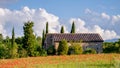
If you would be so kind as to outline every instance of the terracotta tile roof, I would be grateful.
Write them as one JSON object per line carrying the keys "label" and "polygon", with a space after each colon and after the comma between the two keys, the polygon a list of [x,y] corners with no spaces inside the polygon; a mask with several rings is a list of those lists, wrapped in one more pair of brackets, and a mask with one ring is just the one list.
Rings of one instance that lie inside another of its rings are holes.
{"label": "terracotta tile roof", "polygon": [[48,34],[47,33],[46,38],[49,37],[49,38],[53,38],[54,41],[58,42],[62,40],[63,39],[67,40],[68,41],[78,41],[82,40],[84,42],[103,42],[103,40],[101,36],[97,33],[74,33],[76,34],[66,33],[61,34],[59,33],[52,33],[54,34],[50,33],[52,34]]}

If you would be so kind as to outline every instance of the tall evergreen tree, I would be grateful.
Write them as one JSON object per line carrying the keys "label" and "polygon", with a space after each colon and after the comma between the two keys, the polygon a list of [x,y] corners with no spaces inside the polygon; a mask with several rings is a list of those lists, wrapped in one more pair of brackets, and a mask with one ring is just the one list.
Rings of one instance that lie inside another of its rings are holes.
{"label": "tall evergreen tree", "polygon": [[62,25],[60,33],[64,33],[64,27]]}
{"label": "tall evergreen tree", "polygon": [[15,42],[15,37],[14,28],[13,26],[12,32],[12,36],[11,43],[10,52],[11,58],[16,58],[17,56],[17,49],[18,47],[16,43]]}
{"label": "tall evergreen tree", "polygon": [[45,33],[43,29],[42,38],[42,48],[44,45],[45,37]]}
{"label": "tall evergreen tree", "polygon": [[48,21],[46,24],[46,35],[49,31],[48,30]]}
{"label": "tall evergreen tree", "polygon": [[23,47],[27,52],[28,56],[34,56],[34,55],[35,41],[36,41],[35,36],[33,33],[33,29],[32,28],[34,25],[35,24],[31,21],[27,21],[29,22],[24,23],[23,30],[24,28],[24,34],[23,43]]}
{"label": "tall evergreen tree", "polygon": [[73,20],[71,31],[71,33],[75,33],[75,25]]}
{"label": "tall evergreen tree", "polygon": [[12,38],[11,42],[12,48],[14,46],[15,42],[15,37],[14,28],[13,26],[12,33]]}

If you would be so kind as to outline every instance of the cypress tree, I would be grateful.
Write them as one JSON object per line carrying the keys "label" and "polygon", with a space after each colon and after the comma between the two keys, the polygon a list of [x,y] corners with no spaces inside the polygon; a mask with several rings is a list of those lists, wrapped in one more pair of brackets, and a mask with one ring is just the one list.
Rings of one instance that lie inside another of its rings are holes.
{"label": "cypress tree", "polygon": [[17,53],[17,49],[18,47],[16,43],[15,42],[15,37],[14,28],[13,26],[12,32],[12,36],[11,43],[10,52],[11,58],[16,58],[18,56]]}
{"label": "cypress tree", "polygon": [[11,42],[12,48],[14,46],[15,42],[15,36],[14,32],[14,28],[13,26],[12,33],[12,38]]}
{"label": "cypress tree", "polygon": [[42,48],[44,45],[45,37],[45,33],[43,29],[42,38]]}
{"label": "cypress tree", "polygon": [[48,30],[48,21],[46,24],[46,35],[49,31]]}
{"label": "cypress tree", "polygon": [[64,27],[62,25],[60,33],[64,33]]}
{"label": "cypress tree", "polygon": [[75,25],[73,20],[71,31],[71,33],[75,33]]}

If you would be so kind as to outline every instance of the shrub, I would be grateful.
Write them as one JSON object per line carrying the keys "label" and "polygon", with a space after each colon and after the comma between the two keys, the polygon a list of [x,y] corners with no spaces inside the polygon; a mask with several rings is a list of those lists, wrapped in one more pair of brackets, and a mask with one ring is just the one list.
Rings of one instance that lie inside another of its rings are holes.
{"label": "shrub", "polygon": [[47,56],[47,51],[46,50],[41,47],[43,46],[39,46],[37,49],[38,53],[39,51],[39,56]]}
{"label": "shrub", "polygon": [[4,44],[0,44],[0,58],[3,59],[7,58],[7,50],[8,50]]}
{"label": "shrub", "polygon": [[15,42],[12,48],[12,44],[11,43],[10,54],[11,57],[9,58],[15,59],[13,58],[18,58],[18,46]]}
{"label": "shrub", "polygon": [[47,56],[47,51],[43,49],[42,48],[40,52],[39,50],[40,56]]}
{"label": "shrub", "polygon": [[87,54],[96,54],[97,53],[95,49],[91,48],[88,48],[82,53]]}
{"label": "shrub", "polygon": [[75,55],[82,54],[83,50],[81,46],[79,45],[81,44],[75,43],[73,45],[69,46],[68,54],[70,55],[75,54]]}
{"label": "shrub", "polygon": [[50,55],[55,55],[56,51],[53,45],[49,46],[49,48],[47,50],[47,54]]}
{"label": "shrub", "polygon": [[19,56],[20,58],[24,57],[28,57],[27,52],[25,49],[21,48],[22,49],[18,51]]}
{"label": "shrub", "polygon": [[59,42],[58,51],[58,55],[67,55],[68,51],[68,46],[67,41],[63,39],[63,40]]}
{"label": "shrub", "polygon": [[118,41],[116,42],[107,42],[103,43],[103,52],[106,53],[120,53],[120,42]]}

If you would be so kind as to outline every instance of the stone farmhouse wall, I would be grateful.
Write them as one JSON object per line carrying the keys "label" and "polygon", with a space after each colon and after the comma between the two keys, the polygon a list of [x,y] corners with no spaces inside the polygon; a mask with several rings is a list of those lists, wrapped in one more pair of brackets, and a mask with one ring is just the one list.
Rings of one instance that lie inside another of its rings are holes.
{"label": "stone farmhouse wall", "polygon": [[[83,42],[85,43],[81,43],[81,45],[84,51],[88,48],[92,48],[96,50],[98,52],[96,53],[101,53],[102,51],[102,42]],[[56,51],[58,49],[59,43],[60,42],[55,42],[54,44]],[[71,45],[68,41],[68,46],[70,46]]]}

